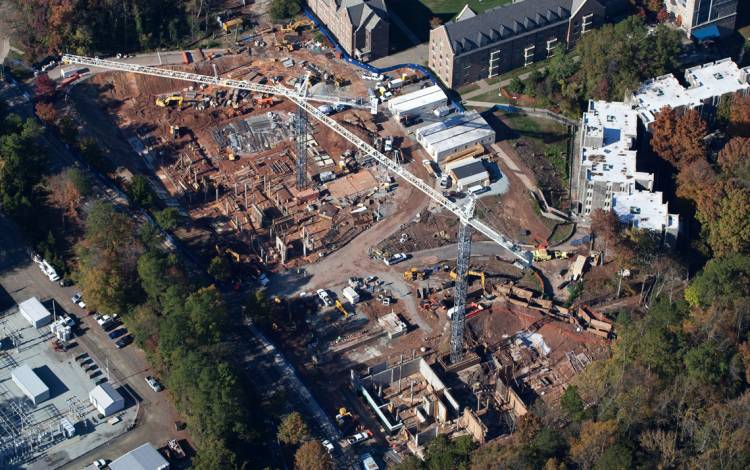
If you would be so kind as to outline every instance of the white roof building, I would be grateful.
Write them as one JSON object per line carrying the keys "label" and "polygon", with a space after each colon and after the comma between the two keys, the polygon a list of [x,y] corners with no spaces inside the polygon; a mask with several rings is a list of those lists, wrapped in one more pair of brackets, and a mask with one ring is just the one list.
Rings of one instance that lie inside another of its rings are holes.
{"label": "white roof building", "polygon": [[124,399],[121,394],[114,389],[109,383],[106,382],[89,391],[89,400],[99,413],[105,416],[109,416],[123,409],[125,404]]}
{"label": "white roof building", "polygon": [[165,470],[169,468],[169,462],[149,443],[145,443],[135,449],[123,455],[109,464],[110,470]]}
{"label": "white roof building", "polygon": [[721,97],[739,92],[744,94],[750,90],[748,79],[750,72],[750,67],[740,68],[729,58],[686,69],[685,74],[685,80],[689,86],[685,87],[671,74],[665,75],[643,82],[637,91],[632,95],[632,101],[644,125],[648,128],[655,119],[655,115],[665,106],[675,109],[702,109],[703,105],[707,104],[715,106]]}
{"label": "white roof building", "polygon": [[495,132],[478,112],[474,111],[456,114],[444,121],[435,123],[421,128],[416,131],[416,139],[425,149],[435,162],[439,162],[446,157],[454,153],[464,150],[477,144],[490,145],[495,141]]}
{"label": "white roof building", "polygon": [[35,328],[39,328],[50,323],[52,318],[52,315],[36,297],[33,297],[24,301],[19,304],[19,310],[22,316]]}
{"label": "white roof building", "polygon": [[432,110],[447,103],[447,95],[437,84],[429,87],[418,90],[414,92],[401,95],[391,98],[388,102],[388,108],[394,115],[398,117],[409,114],[418,114],[423,112]]}
{"label": "white roof building", "polygon": [[50,390],[31,368],[25,364],[18,367],[11,372],[11,377],[13,381],[23,393],[27,397],[36,405],[45,400],[49,399],[50,395]]}
{"label": "white roof building", "polygon": [[612,209],[621,221],[633,227],[665,234],[665,244],[672,247],[679,231],[679,216],[675,214],[670,214],[667,203],[663,202],[663,197],[660,191],[652,192],[639,190],[630,193],[620,192],[612,194]]}

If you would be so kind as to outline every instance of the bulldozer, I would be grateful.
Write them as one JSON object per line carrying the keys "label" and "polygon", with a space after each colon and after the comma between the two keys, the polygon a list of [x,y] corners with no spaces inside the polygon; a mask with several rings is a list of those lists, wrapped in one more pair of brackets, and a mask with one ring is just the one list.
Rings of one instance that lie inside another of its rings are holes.
{"label": "bulldozer", "polygon": [[[481,281],[482,289],[485,289],[486,280],[486,276],[485,272],[481,271],[476,271],[470,270],[467,272],[467,276],[478,277]],[[456,280],[458,276],[455,269],[450,271],[449,275],[452,280]]]}
{"label": "bulldozer", "polygon": [[425,279],[425,272],[414,267],[411,268],[411,269],[403,273],[404,280],[410,281],[423,280]]}
{"label": "bulldozer", "polygon": [[176,104],[178,108],[181,108],[184,100],[183,96],[177,95],[172,95],[165,97],[156,97],[155,103],[157,106],[164,107],[170,106],[172,103]]}

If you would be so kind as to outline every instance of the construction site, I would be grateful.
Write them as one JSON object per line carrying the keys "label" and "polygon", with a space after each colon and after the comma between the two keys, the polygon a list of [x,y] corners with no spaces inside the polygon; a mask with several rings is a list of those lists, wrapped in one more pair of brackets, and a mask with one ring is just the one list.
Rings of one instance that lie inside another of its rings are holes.
{"label": "construction site", "polygon": [[[228,25],[231,48],[182,52],[182,63],[152,67],[130,62],[67,55],[63,58],[76,80],[66,86],[84,130],[109,147],[115,175],[125,185],[136,173],[148,177],[162,207],[176,207],[189,222],[173,233],[183,245],[205,263],[216,256],[230,261],[234,290],[266,289],[279,312],[271,330],[330,415],[347,415],[338,421],[343,435],[368,429],[392,446],[423,456],[424,445],[439,434],[470,434],[480,444],[512,432],[517,419],[537,400],[554,400],[589,362],[606,354],[606,343],[615,333],[608,318],[583,306],[570,307],[564,288],[599,261],[582,245],[553,249],[546,240],[561,222],[545,220],[505,154],[493,144],[494,132],[475,112],[467,118],[424,73],[405,67],[381,76],[339,59],[333,49],[313,39],[312,23],[304,20],[276,27],[260,25],[240,33]],[[421,146],[414,135],[429,126],[432,131],[429,145]],[[400,96],[399,114],[388,111],[387,100]]]}

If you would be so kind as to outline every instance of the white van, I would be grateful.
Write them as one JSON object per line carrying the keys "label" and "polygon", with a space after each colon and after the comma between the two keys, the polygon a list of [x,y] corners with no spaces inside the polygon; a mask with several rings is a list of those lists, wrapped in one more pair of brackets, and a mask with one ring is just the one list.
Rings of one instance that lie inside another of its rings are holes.
{"label": "white van", "polygon": [[484,186],[480,185],[474,185],[468,188],[469,193],[476,195],[483,193],[489,190],[489,187]]}

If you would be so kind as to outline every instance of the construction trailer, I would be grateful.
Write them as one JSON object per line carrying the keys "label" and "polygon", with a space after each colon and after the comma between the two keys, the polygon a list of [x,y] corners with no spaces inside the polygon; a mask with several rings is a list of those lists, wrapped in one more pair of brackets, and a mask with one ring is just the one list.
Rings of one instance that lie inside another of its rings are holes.
{"label": "construction trailer", "polygon": [[35,406],[50,398],[50,390],[32,369],[25,364],[18,367],[11,372],[11,377],[13,381],[23,393]]}
{"label": "construction trailer", "polygon": [[115,390],[111,384],[106,382],[89,391],[89,399],[91,403],[97,410],[100,414],[106,417],[110,416],[124,409],[125,401],[121,394]]}
{"label": "construction trailer", "polygon": [[169,462],[148,442],[112,461],[109,465],[109,470],[166,470],[170,467]]}
{"label": "construction trailer", "polygon": [[470,160],[460,160],[446,165],[446,170],[451,176],[456,185],[458,190],[462,191],[477,185],[484,187],[489,186],[490,182],[490,175],[486,168],[482,159],[472,159]]}
{"label": "construction trailer", "polygon": [[396,119],[409,115],[412,116],[431,112],[435,109],[446,105],[448,100],[447,95],[439,86],[435,85],[414,92],[398,96],[393,98],[388,101],[388,108]]}
{"label": "construction trailer", "polygon": [[52,320],[52,315],[44,306],[37,297],[33,297],[24,301],[19,304],[19,310],[22,316],[35,328],[40,328],[49,324]]}
{"label": "construction trailer", "polygon": [[424,148],[434,161],[440,163],[449,156],[461,151],[469,149],[478,144],[485,145],[490,145],[495,142],[495,132],[478,112],[474,111],[456,114],[447,119],[421,128],[416,131],[416,139]]}
{"label": "construction trailer", "polygon": [[360,301],[360,297],[356,290],[353,288],[348,286],[343,289],[343,296],[348,300],[350,304],[354,305]]}

